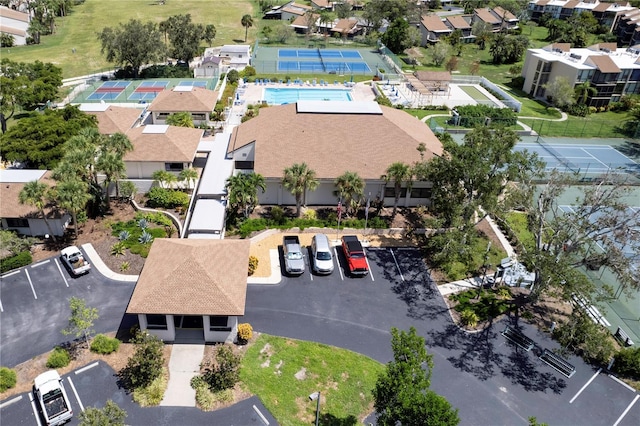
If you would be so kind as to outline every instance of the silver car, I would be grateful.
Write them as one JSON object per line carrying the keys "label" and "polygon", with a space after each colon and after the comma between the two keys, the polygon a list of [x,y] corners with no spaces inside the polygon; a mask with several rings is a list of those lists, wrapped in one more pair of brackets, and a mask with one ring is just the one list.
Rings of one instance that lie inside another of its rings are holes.
{"label": "silver car", "polygon": [[332,250],[327,237],[325,234],[316,234],[312,239],[311,247],[312,257],[312,267],[314,272],[320,274],[329,274],[333,272],[334,266]]}

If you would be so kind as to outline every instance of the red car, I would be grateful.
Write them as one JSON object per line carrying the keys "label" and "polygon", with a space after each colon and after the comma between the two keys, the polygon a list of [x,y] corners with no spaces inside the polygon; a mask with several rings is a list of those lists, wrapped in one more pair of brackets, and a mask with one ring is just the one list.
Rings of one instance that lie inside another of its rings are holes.
{"label": "red car", "polygon": [[364,250],[360,242],[356,236],[342,236],[342,248],[348,265],[349,271],[351,275],[367,275],[369,272],[368,264]]}

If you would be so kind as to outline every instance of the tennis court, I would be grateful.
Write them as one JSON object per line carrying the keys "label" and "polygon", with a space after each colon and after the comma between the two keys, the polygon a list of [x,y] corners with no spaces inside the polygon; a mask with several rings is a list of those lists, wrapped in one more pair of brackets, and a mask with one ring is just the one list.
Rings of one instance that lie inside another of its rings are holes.
{"label": "tennis court", "polygon": [[278,61],[278,71],[283,72],[291,72],[295,71],[299,72],[320,73],[324,72],[341,74],[350,73],[372,73],[371,68],[364,62],[353,62],[331,61]]}
{"label": "tennis court", "polygon": [[622,173],[640,173],[640,165],[633,160],[609,145],[597,145],[583,146],[572,144],[550,144],[538,137],[537,143],[518,143],[513,150],[520,151],[526,150],[537,153],[541,160],[545,161],[547,170],[561,169],[582,174],[602,174],[610,171]]}
{"label": "tennis court", "polygon": [[132,83],[129,81],[108,81],[101,84],[94,92],[87,96],[87,100],[91,100],[95,101],[102,100],[114,100]]}
{"label": "tennis court", "polygon": [[138,86],[134,91],[134,92],[129,95],[127,99],[131,101],[152,101],[156,97],[158,93],[164,90],[169,85],[170,81],[142,81]]}
{"label": "tennis court", "polygon": [[359,51],[355,50],[322,49],[278,49],[278,58],[293,58],[316,59],[339,59],[343,58],[347,59],[362,59],[362,56]]}

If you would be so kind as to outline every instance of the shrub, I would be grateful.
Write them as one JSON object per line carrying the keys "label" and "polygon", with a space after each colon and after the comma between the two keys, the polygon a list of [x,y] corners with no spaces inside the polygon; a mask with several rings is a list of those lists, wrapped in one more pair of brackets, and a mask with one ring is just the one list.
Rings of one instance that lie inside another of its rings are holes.
{"label": "shrub", "polygon": [[470,309],[466,309],[461,312],[460,316],[461,318],[461,322],[465,325],[471,327],[475,327],[477,324],[479,320],[478,316],[475,312]]}
{"label": "shrub", "polygon": [[191,386],[196,392],[196,402],[199,408],[205,411],[211,411],[213,408],[215,403],[215,399],[214,395],[209,388],[207,384],[201,376],[194,376],[191,381]]}
{"label": "shrub", "polygon": [[138,220],[138,227],[144,230],[147,228],[148,228],[148,221],[144,218],[142,218]]}
{"label": "shrub", "polygon": [[15,387],[17,380],[17,376],[15,370],[5,367],[0,367],[0,394],[8,389]]}
{"label": "shrub", "polygon": [[54,369],[63,367],[67,366],[70,362],[70,357],[68,352],[65,348],[57,347],[49,356],[46,365],[49,368],[54,368]]}
{"label": "shrub", "polygon": [[124,255],[126,248],[125,243],[121,241],[117,243],[116,243],[111,246],[110,253],[113,256],[117,257],[123,255]]}
{"label": "shrub", "polygon": [[23,251],[16,255],[8,257],[0,260],[0,273],[2,273],[28,265],[32,262],[32,256],[30,251]]}
{"label": "shrub", "polygon": [[93,340],[90,347],[91,352],[94,352],[102,354],[109,354],[117,351],[121,342],[116,338],[111,338],[103,334],[97,334]]}
{"label": "shrub", "polygon": [[153,187],[147,195],[148,197],[147,206],[154,208],[164,208],[171,209],[179,207],[187,208],[189,201],[189,195],[183,192],[159,187]]}
{"label": "shrub", "polygon": [[270,211],[270,214],[273,221],[277,224],[282,224],[286,221],[286,217],[284,211],[281,207],[277,206],[273,206]]}
{"label": "shrub", "polygon": [[127,271],[130,267],[130,263],[127,261],[123,261],[120,266],[120,270],[124,272],[125,271]]}
{"label": "shrub", "polygon": [[153,237],[150,233],[145,230],[143,232],[138,239],[138,242],[142,244],[148,244],[152,242],[153,241]]}
{"label": "shrub", "polygon": [[221,345],[218,349],[216,356],[216,365],[210,363],[206,364],[203,378],[208,385],[210,390],[214,392],[232,388],[239,380],[239,370],[241,358],[233,353],[230,347],[226,345]]}
{"label": "shrub", "polygon": [[161,374],[152,381],[149,385],[135,388],[133,392],[133,400],[143,407],[159,405],[163,398],[167,385],[167,380],[161,369]]}
{"label": "shrub", "polygon": [[123,230],[118,234],[118,238],[120,241],[124,241],[130,238],[131,234],[128,230]]}
{"label": "shrub", "polygon": [[640,380],[640,348],[626,348],[619,351],[616,355],[613,367],[614,371],[622,376],[635,380]]}
{"label": "shrub", "polygon": [[238,337],[238,341],[245,342],[252,338],[252,328],[250,324],[248,323],[242,323],[238,325],[238,329],[237,333]]}
{"label": "shrub", "polygon": [[317,213],[316,211],[312,209],[307,209],[303,214],[303,219],[311,220],[315,220],[317,217]]}
{"label": "shrub", "polygon": [[259,261],[257,257],[253,256],[251,256],[249,257],[248,276],[252,276],[257,268],[258,266]]}
{"label": "shrub", "polygon": [[121,375],[130,389],[144,388],[148,386],[162,375],[164,362],[163,349],[163,342],[156,336],[143,331],[138,331],[132,340],[136,347],[135,353],[128,359],[127,366],[121,371]]}
{"label": "shrub", "polygon": [[238,82],[239,78],[239,72],[235,69],[230,69],[227,75],[227,80],[230,84],[234,84]]}

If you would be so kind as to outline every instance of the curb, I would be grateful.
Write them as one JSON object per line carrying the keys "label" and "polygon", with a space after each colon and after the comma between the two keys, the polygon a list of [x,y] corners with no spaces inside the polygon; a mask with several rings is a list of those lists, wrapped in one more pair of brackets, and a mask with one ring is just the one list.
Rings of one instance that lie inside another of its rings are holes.
{"label": "curb", "polygon": [[97,252],[93,247],[91,243],[86,243],[81,246],[84,251],[91,261],[92,266],[100,272],[100,273],[108,278],[119,281],[132,282],[137,282],[139,275],[127,275],[116,273],[109,269],[99,256]]}

